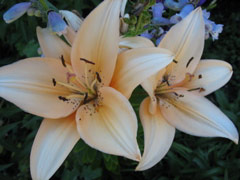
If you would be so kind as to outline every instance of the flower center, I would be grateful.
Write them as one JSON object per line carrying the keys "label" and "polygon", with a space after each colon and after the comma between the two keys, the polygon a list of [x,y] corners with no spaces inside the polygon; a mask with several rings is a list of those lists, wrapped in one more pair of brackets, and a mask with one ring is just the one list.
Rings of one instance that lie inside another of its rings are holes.
{"label": "flower center", "polygon": [[[83,79],[78,78],[74,72],[71,66],[65,63],[65,62],[62,55],[61,57],[62,64],[66,69],[67,67],[68,71],[66,74],[66,78],[67,82],[65,82],[57,81],[54,77],[52,80],[53,86],[59,85],[64,87],[68,89],[70,91],[69,95],[65,96],[58,96],[59,100],[66,102],[68,102],[73,99],[79,103],[77,104],[85,104],[93,100],[97,99],[98,95],[98,90],[102,85],[102,81],[100,76],[98,72],[95,73],[93,80],[89,80],[93,78],[88,77],[91,70],[91,68],[89,71],[86,65],[84,74]],[[83,58],[79,59],[84,62],[94,67],[95,63],[90,61]]]}
{"label": "flower center", "polygon": [[[167,76],[165,75],[162,80],[158,85],[155,91],[155,94],[157,97],[164,96],[164,94],[171,93],[178,97],[183,97],[183,95],[175,93],[177,92],[175,91],[182,87],[184,87],[184,85],[190,82],[195,78],[201,79],[202,77],[201,73],[198,77],[196,77],[188,72],[185,76],[185,77],[181,82],[171,85],[168,80],[169,76]],[[197,88],[188,89],[188,91],[197,91],[201,92],[206,90],[205,89],[201,87],[195,87]]]}

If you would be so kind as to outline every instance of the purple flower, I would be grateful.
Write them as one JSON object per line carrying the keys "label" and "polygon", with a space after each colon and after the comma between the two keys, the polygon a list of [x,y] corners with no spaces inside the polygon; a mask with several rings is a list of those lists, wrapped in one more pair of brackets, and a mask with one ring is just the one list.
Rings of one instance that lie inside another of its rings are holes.
{"label": "purple flower", "polygon": [[64,33],[66,31],[67,25],[66,23],[62,18],[60,14],[55,12],[56,11],[49,11],[48,14],[48,24],[52,30],[54,32],[55,32],[60,35]]}
{"label": "purple flower", "polygon": [[194,6],[192,4],[188,4],[184,6],[180,12],[181,13],[178,13],[170,18],[170,22],[174,24],[178,23],[179,22],[184,18],[191,12],[194,10]]}
{"label": "purple flower", "polygon": [[145,32],[140,35],[140,36],[144,37],[148,39],[152,39],[154,37],[154,33],[147,31],[145,31]]}
{"label": "purple flower", "polygon": [[170,24],[170,21],[166,18],[162,17],[162,14],[164,9],[164,5],[161,3],[157,3],[153,6],[152,7],[153,18],[152,20],[153,24],[164,25]]}
{"label": "purple flower", "polygon": [[203,14],[205,25],[205,39],[208,39],[210,36],[210,34],[213,40],[217,40],[219,35],[223,30],[223,25],[221,24],[217,24],[214,22],[210,20],[209,21],[210,14],[211,13],[206,11],[206,10],[203,10]]}
{"label": "purple flower", "polygon": [[10,23],[14,21],[20,17],[25,14],[30,7],[32,3],[30,2],[23,2],[21,3],[15,4],[15,5],[11,7],[8,11],[4,13],[3,18],[6,23]]}
{"label": "purple flower", "polygon": [[176,11],[180,11],[188,2],[189,4],[189,0],[180,0],[177,2],[173,0],[165,0],[164,3],[164,5],[168,8]]}

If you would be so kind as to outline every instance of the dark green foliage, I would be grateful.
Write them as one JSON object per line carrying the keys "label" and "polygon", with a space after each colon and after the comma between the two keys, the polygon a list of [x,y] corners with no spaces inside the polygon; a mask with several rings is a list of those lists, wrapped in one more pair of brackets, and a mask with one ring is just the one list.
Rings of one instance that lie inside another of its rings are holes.
{"label": "dark green foliage", "polygon": [[[177,180],[181,179],[186,180],[190,179],[199,180],[205,179],[216,180],[235,180],[240,179],[240,147],[226,139],[220,138],[204,138],[194,137],[177,131],[174,143],[165,158],[154,167],[144,172],[135,172],[136,162],[120,157],[108,155],[92,149],[81,140],[77,144],[63,164],[55,174],[52,179],[74,180],[81,179],[87,180],[96,179],[138,179],[165,180],[172,179]],[[232,120],[239,130],[240,128],[240,63],[240,18],[239,7],[237,7],[238,1],[223,1],[218,1],[218,5],[212,12],[212,19],[217,23],[225,24],[224,29],[218,41],[214,42],[208,40],[205,47],[204,58],[212,58],[225,60],[232,64],[234,71],[234,75],[230,82],[226,86],[209,97]],[[29,160],[30,152],[33,140],[41,122],[41,118],[23,112],[19,108],[0,98],[0,180],[25,180],[30,179]],[[1,18],[0,23],[0,40],[1,52],[0,65],[2,66],[27,57],[37,56],[37,50],[38,46],[35,31],[37,25],[45,26],[36,17],[27,17],[26,15],[10,25],[6,25]],[[67,1],[59,0],[54,0],[50,2],[60,9],[76,9],[85,17],[101,0],[71,0]],[[140,86],[135,91],[130,100],[138,115],[139,105],[146,95]],[[0,17],[12,5],[17,2],[22,2],[15,0],[11,1],[3,0],[1,4]],[[143,129],[139,122],[138,136],[138,140],[141,151],[143,151]]]}

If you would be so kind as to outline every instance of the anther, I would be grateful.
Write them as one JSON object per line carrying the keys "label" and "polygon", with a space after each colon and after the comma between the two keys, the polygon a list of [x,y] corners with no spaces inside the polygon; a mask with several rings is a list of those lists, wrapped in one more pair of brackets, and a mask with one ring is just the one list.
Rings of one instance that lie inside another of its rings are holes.
{"label": "anther", "polygon": [[200,92],[204,92],[206,90],[204,88],[200,88],[199,91]]}
{"label": "anther", "polygon": [[60,58],[63,66],[66,67],[65,60],[63,55],[62,54]]}
{"label": "anther", "polygon": [[59,100],[61,100],[65,102],[65,101],[69,101],[70,100],[62,96],[58,96]]}
{"label": "anther", "polygon": [[53,86],[56,86],[56,80],[53,78],[52,80]]}
{"label": "anther", "polygon": [[201,79],[202,77],[201,73],[198,77],[198,79]]}
{"label": "anther", "polygon": [[79,59],[85,62],[90,64],[95,65],[95,63],[84,58],[81,58]]}
{"label": "anther", "polygon": [[98,72],[96,72],[96,76],[98,81],[101,83],[102,81]]}
{"label": "anther", "polygon": [[186,69],[190,64],[191,62],[194,58],[195,57],[191,57],[187,63],[186,65]]}
{"label": "anther", "polygon": [[88,93],[86,93],[83,101],[83,104],[86,104],[87,102],[88,97]]}
{"label": "anther", "polygon": [[173,62],[177,64],[178,62],[178,60],[177,62],[174,58],[173,61]]}
{"label": "anther", "polygon": [[180,96],[175,92],[173,92],[175,96]]}
{"label": "anther", "polygon": [[169,87],[170,85],[168,81],[168,76],[164,76],[162,82],[166,82]]}

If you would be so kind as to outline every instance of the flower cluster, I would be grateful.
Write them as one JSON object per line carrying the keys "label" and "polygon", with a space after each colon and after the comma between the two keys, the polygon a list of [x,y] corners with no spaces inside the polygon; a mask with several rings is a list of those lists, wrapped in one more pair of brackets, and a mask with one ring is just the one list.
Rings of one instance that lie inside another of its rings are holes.
{"label": "flower cluster", "polygon": [[[173,0],[167,0],[163,1],[157,1],[157,3],[151,8],[152,14],[152,18],[153,16],[151,23],[153,23],[147,26],[151,26],[155,27],[150,29],[141,34],[141,36],[151,39],[155,39],[156,43],[156,45],[158,45],[165,35],[171,26],[178,23],[184,19],[189,14],[195,9],[204,4],[206,0],[196,1],[184,0],[180,0],[177,2]],[[210,17],[210,12],[208,12],[205,8],[203,11],[203,15],[205,26],[205,39],[212,38],[212,40],[217,40],[220,33],[221,33],[223,29],[223,25],[221,24],[217,24],[209,19]],[[173,13],[174,11],[174,15],[168,15]]]}
{"label": "flower cluster", "polygon": [[[209,20],[210,13],[198,7],[206,1],[195,1],[195,7],[187,0],[157,2],[152,8],[153,17],[152,22],[156,24],[164,25],[175,24],[167,31],[161,30],[133,37],[126,37],[120,36],[120,13],[123,17],[126,0],[105,0],[94,9],[84,20],[72,12],[64,10],[57,12],[49,9],[45,1],[32,1],[28,3],[21,3],[14,6],[3,15],[6,22],[11,22],[36,7],[39,3],[46,9],[39,14],[48,19],[48,28],[37,27],[37,37],[44,56],[25,59],[0,68],[0,96],[20,107],[27,112],[44,118],[33,143],[30,158],[31,174],[33,179],[39,180],[48,179],[55,173],[80,138],[90,146],[102,152],[125,157],[140,162],[135,169],[139,171],[149,169],[161,160],[169,150],[173,141],[176,129],[195,136],[212,137],[225,137],[238,144],[238,131],[229,118],[225,115],[213,104],[205,96],[220,88],[228,82],[232,75],[232,66],[226,62],[219,60],[201,60],[205,39],[210,34],[215,40],[222,27]],[[138,124],[137,117],[128,99],[137,85],[141,85],[149,96],[143,100],[140,106],[140,119],[144,129],[144,151],[141,155],[136,139]],[[162,16],[165,8],[180,12],[169,19]],[[160,37],[157,48],[150,40],[157,33]],[[58,35],[63,34],[66,41],[62,40]]]}

